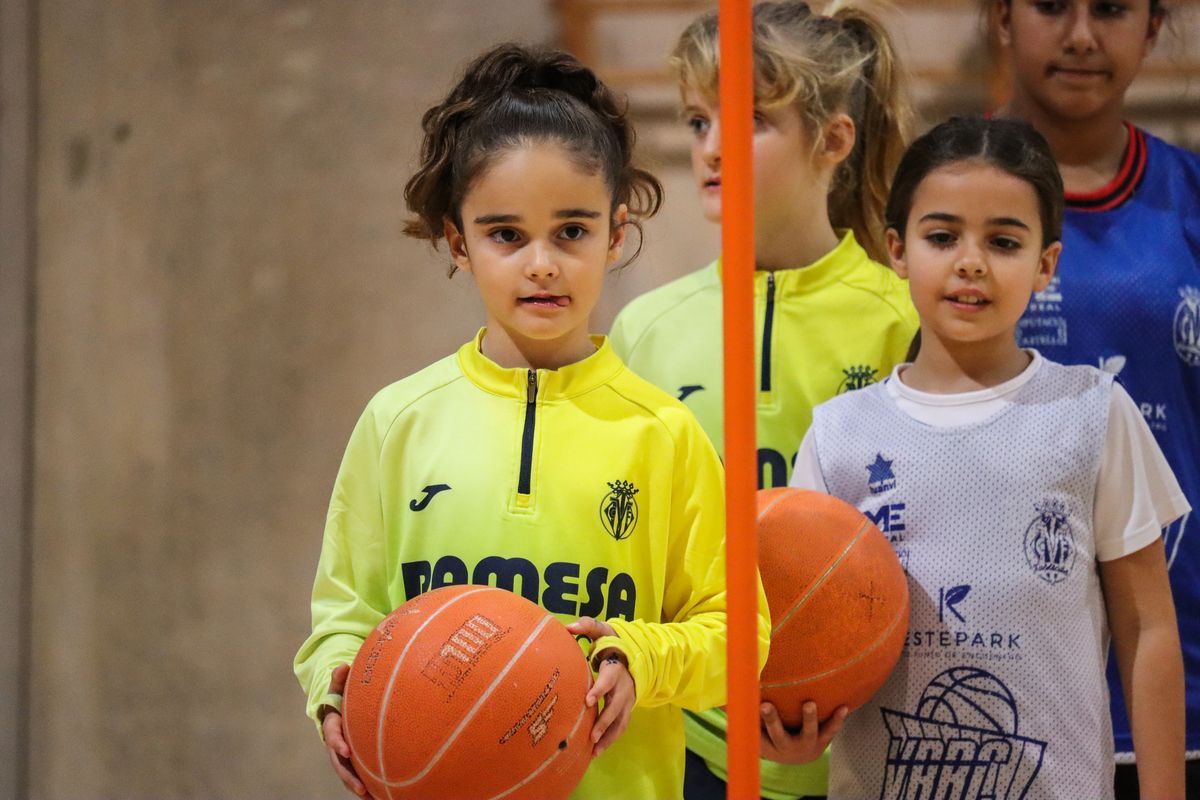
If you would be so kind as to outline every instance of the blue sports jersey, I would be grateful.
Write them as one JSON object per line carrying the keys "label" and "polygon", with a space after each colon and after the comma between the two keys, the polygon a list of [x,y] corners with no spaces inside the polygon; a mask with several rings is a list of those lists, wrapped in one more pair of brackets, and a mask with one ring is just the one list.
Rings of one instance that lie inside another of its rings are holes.
{"label": "blue sports jersey", "polygon": [[[1017,330],[1020,345],[1040,349],[1047,358],[1060,362],[1089,364],[1116,374],[1139,406],[1193,508],[1200,502],[1200,213],[1200,155],[1177,148],[1129,125],[1130,137],[1120,173],[1106,188],[1088,195],[1068,194],[1059,271],[1046,290],[1035,295]],[[1186,675],[1188,757],[1200,759],[1200,523],[1189,513],[1163,531],[1179,623]],[[1110,659],[1109,676],[1117,760],[1127,760],[1134,749],[1114,659]]]}

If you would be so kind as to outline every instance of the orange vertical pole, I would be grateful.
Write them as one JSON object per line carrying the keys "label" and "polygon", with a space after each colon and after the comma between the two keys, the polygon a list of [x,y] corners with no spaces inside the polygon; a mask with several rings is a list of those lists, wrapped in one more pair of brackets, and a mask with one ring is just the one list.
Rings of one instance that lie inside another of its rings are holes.
{"label": "orange vertical pole", "polygon": [[757,639],[757,544],[755,526],[756,457],[754,315],[753,302],[754,240],[752,138],[753,128],[753,92],[750,0],[719,0],[721,170],[721,213],[723,284],[727,576],[728,797],[743,800],[759,797],[759,701]]}

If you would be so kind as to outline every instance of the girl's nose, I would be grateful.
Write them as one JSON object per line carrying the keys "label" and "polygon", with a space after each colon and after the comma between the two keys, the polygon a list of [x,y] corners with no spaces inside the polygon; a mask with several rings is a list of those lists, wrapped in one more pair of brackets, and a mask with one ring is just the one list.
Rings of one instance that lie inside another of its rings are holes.
{"label": "girl's nose", "polygon": [[975,278],[982,277],[987,271],[986,263],[978,254],[972,253],[964,256],[957,261],[955,265],[956,274],[962,277],[968,277]]}
{"label": "girl's nose", "polygon": [[720,146],[720,136],[719,121],[714,119],[710,124],[710,126],[704,138],[703,144],[702,155],[706,164],[710,167],[714,168],[718,166],[721,159]]}
{"label": "girl's nose", "polygon": [[1068,27],[1064,48],[1068,53],[1077,54],[1085,54],[1093,52],[1098,48],[1092,25],[1090,3],[1073,3],[1068,12]]}
{"label": "girl's nose", "polygon": [[530,249],[530,259],[527,264],[526,273],[530,278],[539,279],[551,278],[557,276],[559,270],[550,248],[546,243],[534,243]]}

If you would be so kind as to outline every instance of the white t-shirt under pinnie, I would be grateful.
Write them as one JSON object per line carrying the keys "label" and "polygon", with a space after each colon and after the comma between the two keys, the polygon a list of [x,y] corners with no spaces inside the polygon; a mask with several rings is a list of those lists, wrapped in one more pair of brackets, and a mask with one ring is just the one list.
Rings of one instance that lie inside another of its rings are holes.
{"label": "white t-shirt under pinnie", "polygon": [[[1097,483],[1095,521],[1100,562],[1126,556],[1152,543],[1164,525],[1188,512],[1191,508],[1134,400],[1118,382],[1111,391],[1108,426]],[[1025,386],[1046,360],[1034,349],[1028,349],[1032,362],[1017,376],[998,386],[965,393],[936,394],[919,391],[904,384],[900,374],[911,364],[899,364],[883,383],[888,395],[908,417],[937,429],[981,423],[1011,406],[1019,389]],[[827,493],[810,427],[797,453],[791,486]]]}

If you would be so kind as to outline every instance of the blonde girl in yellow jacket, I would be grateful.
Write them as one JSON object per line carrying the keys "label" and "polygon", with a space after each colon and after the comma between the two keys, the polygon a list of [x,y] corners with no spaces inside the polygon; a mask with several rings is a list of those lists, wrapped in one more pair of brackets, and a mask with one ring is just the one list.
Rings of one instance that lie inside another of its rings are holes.
{"label": "blonde girl in yellow jacket", "polygon": [[[339,779],[356,795],[365,791],[351,766],[339,708],[347,667],[371,629],[391,610],[420,593],[446,584],[492,584],[521,594],[560,617],[573,633],[592,639],[591,658],[599,671],[588,701],[606,701],[592,734],[594,759],[573,797],[679,798],[685,757],[681,708],[703,709],[724,703],[726,634],[722,471],[716,453],[687,408],[629,371],[602,336],[590,336],[587,326],[607,269],[620,259],[626,226],[656,211],[662,199],[659,182],[631,164],[632,129],[607,88],[567,54],[505,45],[479,56],[445,100],[425,113],[421,166],[405,190],[415,216],[407,232],[435,243],[445,238],[455,266],[473,275],[486,309],[486,326],[456,353],[382,390],[371,400],[353,432],[334,488],[312,597],[313,631],[296,656],[295,668]],[[764,615],[758,623],[764,661],[769,623]]]}
{"label": "blonde girl in yellow jacket", "polygon": [[[904,282],[885,265],[883,213],[892,173],[906,145],[909,111],[891,41],[879,20],[855,8],[812,10],[806,3],[787,0],[754,5],[755,124],[753,138],[755,198],[758,478],[760,487],[787,486],[795,455],[817,404],[880,379],[903,359],[919,324]],[[724,435],[721,352],[722,273],[715,262],[633,300],[620,314],[612,327],[612,344],[633,371],[684,401],[694,412],[720,452]],[[671,59],[680,81],[684,120],[692,135],[691,162],[703,212],[710,222],[720,222],[722,169],[718,85],[717,19],[715,13],[699,17],[680,37]],[[725,797],[725,715],[716,710],[688,717],[688,800]],[[775,800],[824,795],[828,772],[824,759],[801,767],[776,761],[795,761],[797,753],[780,750],[780,739],[763,737],[762,796]],[[767,712],[768,730],[779,722],[773,712]],[[834,728],[813,737],[827,740]],[[823,718],[835,709],[818,709]]]}

